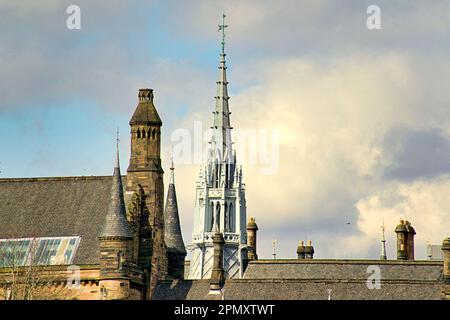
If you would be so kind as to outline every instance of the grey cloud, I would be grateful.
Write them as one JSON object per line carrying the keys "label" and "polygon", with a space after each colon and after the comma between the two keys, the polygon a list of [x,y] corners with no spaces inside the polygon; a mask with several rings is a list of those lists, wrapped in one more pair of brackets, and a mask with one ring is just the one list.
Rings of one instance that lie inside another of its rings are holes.
{"label": "grey cloud", "polygon": [[[0,66],[3,74],[0,80],[1,110],[36,103],[58,103],[68,99],[81,97],[94,100],[114,110],[135,102],[135,97],[129,94],[138,86],[150,83],[163,86],[174,83],[173,76],[181,78],[176,84],[189,84],[200,73],[205,74],[209,68],[188,67],[192,61],[184,61],[192,74],[187,82],[182,78],[186,76],[184,70],[171,70],[173,77],[164,67],[165,62],[151,56],[149,50],[150,45],[158,46],[157,39],[152,39],[149,30],[155,15],[167,17],[157,25],[177,42],[186,39],[201,39],[201,43],[218,40],[216,25],[222,9],[229,13],[229,52],[240,52],[233,58],[237,76],[243,69],[241,64],[263,57],[279,58],[304,54],[313,54],[315,59],[326,59],[331,55],[401,49],[405,50],[437,48],[444,52],[449,50],[449,42],[441,38],[446,34],[439,31],[450,28],[446,13],[450,12],[450,4],[436,1],[410,1],[406,4],[402,2],[380,1],[382,9],[383,29],[377,33],[365,29],[366,8],[373,1],[283,1],[282,5],[276,1],[231,1],[226,3],[218,1],[172,1],[155,5],[152,1],[136,0],[127,2],[119,1],[76,1],[82,10],[82,30],[70,31],[65,28],[66,8],[73,1],[65,0],[61,1],[47,0],[43,1],[22,1],[18,2],[0,1],[0,38]],[[183,97],[187,99],[195,96],[190,92]]]}
{"label": "grey cloud", "polygon": [[164,72],[159,60],[150,56],[148,48],[149,38],[148,21],[152,6],[152,2],[136,1],[132,4],[119,1],[92,1],[82,0],[77,2],[81,9],[81,30],[68,30],[65,23],[68,16],[65,9],[74,1],[53,1],[47,0],[30,6],[1,2],[0,19],[2,26],[0,33],[2,40],[0,47],[0,66],[2,73],[0,80],[0,94],[2,98],[0,112],[14,108],[35,105],[46,105],[59,104],[74,100],[91,100],[106,108],[115,110],[133,108],[136,98],[134,94],[138,86],[155,84],[158,76],[157,72]]}
{"label": "grey cloud", "polygon": [[245,54],[248,60],[265,56],[287,57],[301,54],[325,57],[331,53],[352,54],[356,51],[375,53],[384,50],[415,50],[427,53],[431,47],[449,51],[450,43],[445,40],[445,30],[450,30],[450,21],[448,17],[450,10],[450,3],[439,1],[376,1],[381,10],[382,30],[373,31],[366,28],[367,6],[375,4],[370,0],[334,1],[330,0],[318,1],[309,1],[287,0],[282,2],[276,1],[226,1],[194,1],[189,4],[192,10],[184,11],[184,1],[171,1],[166,3],[164,12],[168,17],[166,28],[180,37],[217,39],[216,30],[213,26],[218,23],[220,14],[224,9],[228,14],[230,51],[238,51]]}
{"label": "grey cloud", "polygon": [[421,130],[404,128],[397,128],[390,131],[386,136],[384,140],[384,153],[390,160],[390,164],[384,171],[384,176],[388,179],[394,179],[402,181],[412,181],[418,179],[431,179],[443,174],[450,172],[450,137],[442,131],[438,129]]}
{"label": "grey cloud", "polygon": [[[335,255],[333,244],[334,240],[338,238],[361,235],[357,225],[358,219],[358,213],[354,205],[358,200],[360,196],[359,192],[353,193],[339,185],[324,185],[324,189],[320,193],[308,209],[299,211],[297,203],[304,201],[310,201],[306,199],[302,200],[301,193],[292,201],[292,205],[288,207],[290,211],[282,221],[274,222],[272,217],[271,223],[265,221],[266,218],[277,214],[277,208],[272,206],[269,210],[259,211],[256,216],[259,223],[260,231],[258,238],[261,243],[267,245],[260,245],[260,251],[261,256],[270,257],[271,249],[270,243],[273,236],[277,239],[277,250],[280,257],[294,257],[297,244],[299,240],[312,240],[317,247],[317,251],[318,257],[326,258]],[[343,247],[341,252],[346,251]],[[252,211],[251,206],[248,211]]]}

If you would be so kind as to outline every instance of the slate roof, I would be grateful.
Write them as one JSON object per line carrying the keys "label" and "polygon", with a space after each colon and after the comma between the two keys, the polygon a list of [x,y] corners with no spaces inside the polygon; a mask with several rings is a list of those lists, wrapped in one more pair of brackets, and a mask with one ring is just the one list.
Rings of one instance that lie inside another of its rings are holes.
{"label": "slate roof", "polygon": [[[328,300],[328,289],[332,290],[330,294],[332,300],[437,300],[441,299],[442,283],[382,283],[379,290],[375,289],[369,290],[365,282],[351,282],[291,281],[237,280],[226,280],[224,288],[224,296],[225,300]],[[209,282],[204,280],[186,280],[180,281],[174,280],[161,282],[157,287],[154,294],[153,299],[158,300],[208,300]]]}
{"label": "slate roof", "polygon": [[377,265],[380,269],[383,280],[398,280],[407,281],[418,280],[437,281],[441,278],[443,269],[443,261],[437,261],[374,260],[344,260],[322,259],[313,259],[311,260],[262,260],[252,261],[248,266],[244,274],[244,279],[300,279],[307,280],[311,279],[322,280],[351,280],[360,279],[366,281],[368,276],[367,268],[372,265]]}
{"label": "slate roof", "polygon": [[[80,236],[81,240],[73,264],[98,264],[99,248],[98,237],[102,229],[107,211],[112,183],[112,176],[90,176],[88,177],[60,177],[46,178],[0,179],[0,238],[48,237],[67,236]],[[124,182],[126,177],[121,177]]]}
{"label": "slate roof", "polygon": [[112,179],[112,184],[111,188],[110,195],[108,210],[105,220],[103,223],[103,228],[100,234],[100,237],[114,237],[133,238],[133,234],[131,230],[130,226],[126,218],[125,204],[123,192],[123,188],[122,181],[120,173],[120,168],[118,154],[117,157],[117,163],[114,169],[114,173]]}
{"label": "slate roof", "polygon": [[178,210],[177,203],[176,192],[174,183],[169,183],[168,192],[165,209],[165,236],[164,236],[168,251],[183,254],[187,254],[183,240],[181,230]]}
{"label": "slate roof", "polygon": [[153,103],[153,89],[139,89],[139,102],[136,108],[130,121],[130,125],[134,124],[145,123],[151,123],[161,125],[162,123],[161,119]]}
{"label": "slate roof", "polygon": [[[359,299],[382,300],[386,299],[409,300],[432,300],[441,298],[443,261],[400,261],[362,260],[259,260],[250,262],[243,279],[226,280],[224,288],[225,299],[246,300],[272,299],[279,300],[298,299],[302,300],[313,299],[328,299],[328,290],[331,289],[331,299],[340,300]],[[183,281],[167,281],[159,283],[153,298],[158,300],[163,299],[190,299],[197,300],[208,299],[209,285],[208,280],[185,280]],[[368,289],[366,282],[369,276],[366,268],[371,265],[376,265],[380,267],[381,273],[381,289]]]}

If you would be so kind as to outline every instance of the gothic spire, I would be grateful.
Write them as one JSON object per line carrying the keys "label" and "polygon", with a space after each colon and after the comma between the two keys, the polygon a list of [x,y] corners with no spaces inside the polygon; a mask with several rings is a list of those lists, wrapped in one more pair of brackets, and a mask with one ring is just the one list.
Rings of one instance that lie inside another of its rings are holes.
{"label": "gothic spire", "polygon": [[167,251],[176,253],[186,254],[186,251],[181,231],[179,215],[178,210],[176,193],[174,181],[174,171],[173,160],[172,158],[171,172],[171,176],[168,189],[168,192],[165,209],[165,227],[164,231],[165,231],[164,239],[167,246]]}
{"label": "gothic spire", "polygon": [[105,222],[100,237],[113,237],[132,238],[133,236],[130,226],[127,220],[126,221],[125,205],[119,160],[119,148],[118,146],[119,140],[117,135],[116,162],[112,179],[112,185],[110,195],[110,200]]}
{"label": "gothic spire", "polygon": [[219,69],[219,78],[217,82],[217,93],[215,97],[216,102],[214,114],[213,131],[211,142],[212,152],[211,156],[216,160],[219,155],[219,160],[225,160],[229,163],[232,158],[232,149],[231,134],[230,115],[228,103],[229,97],[227,87],[228,83],[226,75],[225,42],[225,29],[229,26],[225,24],[225,13],[222,16],[222,22],[219,26],[219,31],[221,31],[221,40],[222,50],[220,54]]}

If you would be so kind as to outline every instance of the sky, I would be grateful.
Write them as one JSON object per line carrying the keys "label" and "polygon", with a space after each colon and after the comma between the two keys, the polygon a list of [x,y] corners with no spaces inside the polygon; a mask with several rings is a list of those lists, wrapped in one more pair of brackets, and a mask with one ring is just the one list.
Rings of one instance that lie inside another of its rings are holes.
{"label": "sky", "polygon": [[[169,172],[172,145],[177,145],[180,132],[188,133],[205,147],[212,118],[220,49],[220,37],[217,28],[222,12],[226,12],[228,25],[226,42],[231,118],[237,149],[237,161],[242,164],[246,190],[248,217],[255,217],[258,225],[258,255],[270,259],[275,238],[278,258],[295,258],[298,240],[312,239],[317,258],[378,258],[380,253],[380,224],[385,223],[388,258],[394,259],[396,254],[394,229],[400,218],[408,219],[416,229],[416,259],[426,259],[426,241],[439,245],[450,232],[450,68],[450,1],[282,0],[174,1],[0,0],[0,178],[95,175],[111,175],[113,170],[116,129],[120,128],[122,173],[126,171],[130,150],[128,122],[137,104],[138,88],[153,87],[155,104],[162,119],[162,158],[164,171]],[[185,244],[191,243],[196,181],[201,164],[194,160],[202,151],[194,150],[190,161],[175,159],[178,202]],[[76,4],[81,10],[81,29],[67,29],[67,7]],[[367,29],[367,8],[374,4],[380,8],[381,29]],[[256,159],[249,156],[256,144],[258,153]],[[257,135],[249,140],[244,139],[248,133]],[[202,136],[196,134],[199,125]]]}

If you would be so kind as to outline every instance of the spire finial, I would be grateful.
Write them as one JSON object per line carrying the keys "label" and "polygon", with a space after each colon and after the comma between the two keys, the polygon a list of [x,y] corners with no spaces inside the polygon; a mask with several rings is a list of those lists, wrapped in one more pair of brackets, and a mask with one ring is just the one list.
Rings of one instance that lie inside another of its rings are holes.
{"label": "spire finial", "polygon": [[172,144],[171,155],[171,164],[170,171],[171,169],[170,179],[169,183],[172,184],[174,184],[174,168],[173,151],[173,146]]}
{"label": "spire finial", "polygon": [[272,252],[273,258],[274,259],[276,259],[276,240],[274,237],[272,240],[273,250],[273,254]]}
{"label": "spire finial", "polygon": [[383,219],[381,227],[382,234],[381,243],[381,250],[380,259],[383,260],[387,260],[386,249],[385,229],[384,219]]}
{"label": "spire finial", "polygon": [[427,256],[428,260],[432,260],[433,255],[432,244],[431,240],[427,240]]}
{"label": "spire finial", "polygon": [[224,56],[225,52],[225,28],[229,27],[227,26],[229,25],[225,25],[225,18],[226,16],[224,12],[222,15],[222,24],[217,26],[219,26],[218,32],[219,31],[223,32],[222,33],[222,39],[221,43],[222,47],[222,53]]}
{"label": "spire finial", "polygon": [[117,127],[116,138],[116,167],[119,168],[119,140],[120,142],[119,137],[119,127]]}

